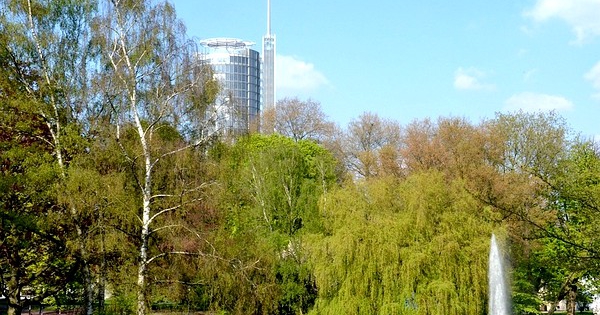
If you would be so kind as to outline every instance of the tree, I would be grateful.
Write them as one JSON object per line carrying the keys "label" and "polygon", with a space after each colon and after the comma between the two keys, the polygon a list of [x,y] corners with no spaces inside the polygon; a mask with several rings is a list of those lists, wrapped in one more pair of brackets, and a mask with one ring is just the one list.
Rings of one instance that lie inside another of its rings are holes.
{"label": "tree", "polygon": [[[8,70],[8,78],[18,84],[23,93],[18,111],[26,111],[31,115],[30,119],[43,122],[44,136],[36,138],[45,142],[51,148],[58,172],[59,183],[63,184],[67,177],[70,159],[83,149],[81,141],[85,124],[77,120],[91,112],[93,101],[90,91],[88,71],[95,57],[94,50],[90,43],[90,32],[89,23],[95,7],[91,1],[64,1],[4,0],[1,5],[7,9],[2,11],[2,34],[7,37],[2,40],[3,57]],[[88,261],[89,257],[84,245],[85,227],[81,225],[78,216],[78,210],[68,205],[65,220],[69,220],[77,234],[72,236],[78,246],[77,257],[82,263],[86,310],[89,315],[92,311],[92,277]]]}
{"label": "tree", "polygon": [[413,122],[404,129],[402,140],[403,145],[400,151],[406,172],[411,173],[427,170],[437,170],[446,173],[448,177],[455,178],[472,179],[482,172],[486,165],[485,147],[489,141],[482,129],[463,119],[450,117],[448,118],[439,118],[435,124],[428,119]]}
{"label": "tree", "polygon": [[600,258],[598,233],[598,214],[600,210],[600,152],[593,142],[585,141],[576,141],[570,148],[565,159],[561,160],[556,168],[561,171],[553,177],[550,183],[552,187],[551,195],[547,197],[551,201],[548,206],[555,211],[557,224],[553,226],[553,235],[558,239],[564,238],[566,245],[578,250],[583,256],[595,260]]}
{"label": "tree", "polygon": [[[237,256],[229,257],[242,260],[235,265],[242,266],[238,270],[246,270],[236,286],[221,291],[225,297],[232,296],[236,304],[228,306],[225,310],[240,313],[237,309],[241,307],[246,313],[279,314],[294,314],[306,312],[313,304],[316,294],[301,236],[307,233],[319,231],[322,225],[317,211],[320,198],[336,181],[334,170],[335,162],[329,152],[314,142],[306,140],[296,141],[290,138],[274,134],[270,135],[253,135],[241,139],[222,154],[221,161],[222,167],[220,185],[216,185],[221,191],[218,203],[226,215],[224,236],[229,240],[229,247],[225,252],[237,252]],[[256,288],[250,298],[245,288],[250,285]],[[219,273],[223,276],[233,271],[225,269]],[[219,281],[215,281],[218,288],[224,285]],[[264,294],[263,289],[269,290],[270,294]]]}
{"label": "tree", "polygon": [[235,146],[239,148],[240,167],[234,171],[241,175],[243,182],[240,186],[246,188],[255,205],[260,211],[262,224],[270,231],[276,231],[289,236],[294,236],[302,226],[308,226],[315,213],[319,196],[329,188],[334,178],[333,169],[334,161],[327,151],[315,143],[305,140],[294,143],[293,139],[277,135],[263,136],[256,135],[241,141]]}
{"label": "tree", "polygon": [[371,113],[363,113],[358,119],[351,121],[341,139],[341,145],[338,146],[342,150],[341,154],[348,169],[358,177],[368,178],[383,174],[393,174],[400,175],[401,171],[401,162],[397,153],[400,145],[400,138],[401,132],[399,124],[394,121],[380,118],[378,115]]}
{"label": "tree", "polygon": [[[66,246],[68,238],[63,231],[69,225],[56,217],[52,210],[60,216],[61,212],[58,208],[54,182],[58,172],[55,166],[50,146],[36,137],[45,135],[42,122],[31,118],[36,116],[31,115],[14,106],[18,101],[13,93],[10,99],[0,97],[0,174],[0,215],[0,292],[8,301],[8,314],[20,314],[23,307],[30,303],[33,296],[38,302],[43,298],[58,294],[67,282],[76,283],[81,279],[74,273],[77,263],[69,253]],[[3,85],[0,89],[0,94],[8,92]]]}
{"label": "tree", "polygon": [[334,130],[334,124],[328,120],[325,114],[322,110],[319,102],[311,100],[302,101],[297,98],[285,98],[278,101],[275,107],[267,110],[263,113],[262,131],[268,133],[274,131],[297,141],[302,140],[313,140],[318,142],[322,142],[330,139]]}
{"label": "tree", "polygon": [[325,231],[306,236],[305,242],[314,272],[319,295],[312,313],[317,314],[473,314],[484,313],[486,308],[487,258],[490,234],[495,225],[489,220],[487,208],[469,195],[460,180],[447,181],[439,171],[425,171],[402,179],[391,176],[373,178],[337,189],[328,194],[320,209]]}
{"label": "tree", "polygon": [[543,280],[542,284],[553,306],[559,301],[563,299],[567,300],[567,314],[575,314],[578,296],[586,291],[586,285],[596,282],[600,276],[597,271],[600,264],[600,253],[598,249],[598,219],[600,196],[598,189],[598,185],[600,178],[600,156],[591,142],[577,142],[569,149],[567,157],[558,163],[558,172],[551,176],[548,183],[552,187],[548,196],[548,210],[556,214],[554,222],[544,227],[546,236],[541,255],[551,256],[552,260],[542,267],[551,270]]}
{"label": "tree", "polygon": [[[206,100],[214,99],[215,95],[205,95],[205,83],[211,82],[210,72],[196,60],[196,46],[185,35],[185,26],[177,19],[173,6],[167,2],[155,4],[151,1],[132,1],[116,0],[111,2],[96,29],[104,54],[102,64],[111,69],[103,73],[102,81],[105,100],[112,108],[112,128],[114,137],[121,148],[121,154],[130,166],[130,175],[135,183],[139,198],[134,207],[139,209],[137,287],[137,315],[147,314],[148,294],[148,273],[150,264],[160,258],[180,252],[173,250],[161,251],[152,244],[153,236],[160,231],[168,231],[171,225],[166,220],[171,214],[181,211],[201,198],[200,194],[205,184],[198,176],[182,166],[175,185],[161,184],[157,177],[161,170],[173,169],[171,163],[179,157],[203,152],[193,150],[207,144],[210,138],[206,133],[208,129],[200,125],[205,117]],[[169,135],[175,136],[166,146]],[[169,130],[174,132],[160,133]]]}
{"label": "tree", "polygon": [[[516,262],[515,295],[515,307],[519,310],[534,310],[538,307],[540,290],[543,298],[553,306],[565,297],[569,303],[569,313],[574,313],[578,288],[582,289],[582,279],[590,279],[597,269],[597,251],[589,245],[595,242],[586,233],[578,233],[589,228],[587,224],[593,220],[578,198],[568,192],[575,186],[568,178],[578,177],[582,174],[589,174],[589,167],[593,165],[584,163],[577,167],[578,145],[569,139],[569,132],[562,118],[553,113],[541,113],[535,114],[518,113],[510,115],[499,114],[494,120],[483,123],[491,141],[487,148],[489,164],[495,168],[496,173],[489,177],[487,188],[479,191],[478,196],[485,202],[493,206],[509,225],[513,247],[513,258]],[[586,219],[580,220],[582,214]]]}

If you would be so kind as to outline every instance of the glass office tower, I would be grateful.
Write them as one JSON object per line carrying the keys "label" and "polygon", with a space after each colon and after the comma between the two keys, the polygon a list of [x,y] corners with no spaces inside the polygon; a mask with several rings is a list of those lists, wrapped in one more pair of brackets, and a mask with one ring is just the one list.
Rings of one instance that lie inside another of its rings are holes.
{"label": "glass office tower", "polygon": [[215,76],[221,84],[221,92],[215,103],[213,110],[215,125],[218,131],[228,134],[238,135],[247,133],[251,131],[257,131],[260,111],[260,57],[258,52],[250,48],[255,43],[232,38],[215,38],[199,41],[205,49],[201,56],[201,62],[212,66]]}

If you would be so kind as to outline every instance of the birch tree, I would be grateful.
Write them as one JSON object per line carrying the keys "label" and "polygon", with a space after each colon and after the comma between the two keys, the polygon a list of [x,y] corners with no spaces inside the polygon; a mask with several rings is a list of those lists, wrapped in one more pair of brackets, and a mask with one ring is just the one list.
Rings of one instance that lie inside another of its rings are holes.
{"label": "birch tree", "polygon": [[[85,123],[80,119],[90,112],[92,101],[88,73],[96,56],[90,42],[89,22],[93,15],[95,6],[92,0],[2,0],[1,32],[11,40],[2,41],[2,47],[9,71],[8,79],[18,84],[25,95],[20,106],[22,110],[28,111],[33,120],[43,122],[43,136],[38,136],[36,141],[41,141],[51,148],[59,177],[57,182],[60,186],[68,179],[70,159],[83,149],[80,141],[86,132]],[[79,219],[79,211],[71,205],[67,205],[64,221],[70,221],[75,232],[75,250],[82,263],[84,278],[86,314],[92,314],[92,277],[89,265],[89,254],[84,246],[85,228]]]}
{"label": "birch tree", "polygon": [[[37,115],[28,110],[33,104],[29,101],[17,82],[9,80],[12,68],[7,62],[6,49],[0,53],[0,193],[0,261],[0,293],[6,300],[9,315],[21,314],[21,310],[30,302],[21,298],[28,294],[40,299],[54,294],[68,280],[76,283],[79,279],[68,274],[75,264],[65,252],[66,236],[58,232],[68,225],[64,222],[56,222],[56,216],[52,216],[49,210],[57,205],[54,183],[59,171],[52,156],[53,149],[45,140],[50,139],[44,124]],[[0,41],[6,40],[5,36],[0,35]],[[55,209],[56,213],[62,213],[59,209]]]}
{"label": "birch tree", "polygon": [[[135,206],[139,221],[137,281],[137,315],[147,314],[148,292],[148,271],[151,263],[170,254],[185,254],[174,250],[160,251],[152,247],[151,236],[175,226],[161,219],[183,210],[187,206],[199,200],[199,193],[206,184],[193,181],[191,173],[180,168],[179,185],[161,185],[156,177],[160,169],[167,170],[173,167],[174,159],[207,144],[210,138],[209,129],[201,125],[206,120],[205,105],[214,101],[214,94],[205,93],[205,88],[211,81],[210,72],[196,61],[196,47],[193,42],[186,38],[184,25],[176,18],[174,7],[167,2],[113,0],[103,7],[102,19],[97,26],[98,36],[102,44],[103,62],[109,70],[103,78],[105,102],[112,108],[112,127],[115,138],[121,149],[121,154],[130,166],[130,174],[136,184],[139,196]],[[165,146],[165,130],[172,130],[176,134],[169,145]],[[126,145],[126,138],[131,141],[132,145]]]}

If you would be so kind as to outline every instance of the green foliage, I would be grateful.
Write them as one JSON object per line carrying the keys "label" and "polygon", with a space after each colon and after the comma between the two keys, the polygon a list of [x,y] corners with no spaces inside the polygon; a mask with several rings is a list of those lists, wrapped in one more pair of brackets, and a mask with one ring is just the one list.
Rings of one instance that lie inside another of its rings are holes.
{"label": "green foliage", "polygon": [[327,190],[333,183],[335,179],[333,172],[334,160],[328,152],[311,141],[302,141],[296,142],[291,139],[278,135],[253,135],[239,141],[232,150],[232,158],[224,161],[228,164],[230,177],[226,178],[231,184],[230,190],[238,199],[236,203],[249,206],[255,210],[253,216],[267,228],[271,231],[276,231],[285,235],[292,236],[303,227],[312,228],[318,228],[317,206],[320,194]]}
{"label": "green foliage", "polygon": [[18,118],[25,122],[29,116],[20,108],[10,107],[14,105],[0,98],[1,111],[5,113],[0,120],[0,128],[8,137],[0,139],[0,215],[0,287],[8,289],[4,293],[14,303],[21,304],[19,292],[26,288],[40,299],[58,294],[66,284],[78,282],[80,278],[75,275],[76,261],[65,249],[69,235],[68,230],[69,222],[62,220],[63,209],[59,207],[56,197],[57,187],[56,182],[59,172],[49,149],[44,142],[31,136],[39,126],[32,122],[27,128],[25,124],[19,124]]}
{"label": "green foliage", "polygon": [[136,297],[132,292],[128,293],[116,291],[114,295],[106,301],[105,313],[103,314],[110,315],[129,315],[134,314]]}
{"label": "green foliage", "polygon": [[321,210],[325,223],[325,233],[307,236],[305,242],[309,248],[309,257],[314,270],[319,296],[313,312],[319,314],[409,314],[481,314],[486,308],[487,258],[489,237],[493,226],[481,214],[481,207],[463,188],[460,182],[446,182],[441,174],[436,172],[412,175],[404,182],[389,178],[378,179],[340,189],[329,194]]}
{"label": "green foliage", "polygon": [[522,182],[529,185],[528,195],[539,201],[523,208],[519,215],[524,224],[515,233],[513,249],[515,263],[513,304],[516,312],[535,313],[542,300],[548,303],[554,303],[566,298],[571,287],[576,285],[581,293],[585,293],[587,289],[582,280],[597,279],[598,254],[597,206],[599,198],[596,184],[600,170],[598,166],[598,155],[591,142],[567,141],[567,130],[560,118],[552,114],[531,116],[521,114],[513,116],[501,116],[497,122],[504,126],[499,133],[507,137],[504,167],[500,170],[522,177]]}
{"label": "green foliage", "polygon": [[312,305],[316,296],[314,279],[307,264],[300,235],[321,230],[321,221],[318,212],[318,206],[321,195],[332,187],[335,181],[333,159],[327,151],[311,141],[297,141],[278,135],[253,135],[240,139],[233,146],[217,145],[210,154],[220,160],[219,189],[215,191],[216,203],[224,212],[224,225],[218,236],[212,242],[222,256],[239,261],[234,267],[221,264],[212,264],[213,268],[203,268],[203,279],[212,278],[203,294],[217,290],[222,294],[210,295],[211,309],[222,309],[238,314],[296,314],[301,311],[305,313]]}
{"label": "green foliage", "polygon": [[[154,282],[151,289],[140,288],[141,302],[166,302],[239,314],[455,314],[485,314],[488,237],[497,224],[505,228],[513,256],[513,300],[516,313],[536,313],[541,301],[564,298],[566,286],[578,285],[581,291],[600,278],[600,155],[594,143],[570,141],[565,123],[556,113],[501,114],[477,127],[460,118],[410,124],[401,140],[398,124],[367,113],[350,124],[344,143],[336,147],[349,170],[363,180],[336,188],[336,162],[328,150],[303,138],[312,137],[301,120],[306,112],[289,113],[289,121],[297,124],[294,137],[251,135],[231,145],[220,143],[210,147],[205,111],[219,93],[219,85],[211,70],[197,63],[195,43],[185,36],[185,29],[169,2],[70,0],[35,1],[0,0],[0,254],[0,285],[19,308],[19,290],[26,288],[56,304],[79,302],[88,282],[109,283],[114,295],[107,312],[130,314],[135,308],[136,263],[153,261],[153,266],[138,269]],[[317,138],[329,137],[330,126],[317,119],[309,123],[322,128]],[[140,246],[147,241],[149,257],[140,258]],[[185,258],[170,255],[185,252]]]}
{"label": "green foliage", "polygon": [[297,261],[287,258],[279,261],[275,267],[275,277],[278,285],[281,291],[281,295],[278,302],[278,314],[296,314],[300,311],[305,314],[314,304],[317,294],[317,290],[312,273],[307,264],[301,264]]}
{"label": "green foliage", "polygon": [[513,114],[498,114],[494,120],[490,121],[488,126],[496,136],[503,140],[503,148],[500,161],[496,161],[501,168],[500,170],[505,172],[514,171],[534,175],[544,179],[556,173],[555,167],[566,152],[568,131],[564,119],[554,112],[532,114],[520,112]]}

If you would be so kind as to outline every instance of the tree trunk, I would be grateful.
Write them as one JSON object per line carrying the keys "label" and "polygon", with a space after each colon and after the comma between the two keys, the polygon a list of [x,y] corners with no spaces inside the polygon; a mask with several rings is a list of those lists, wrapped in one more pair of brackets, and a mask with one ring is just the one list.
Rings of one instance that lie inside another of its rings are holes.
{"label": "tree trunk", "polygon": [[89,264],[86,260],[83,267],[84,281],[84,299],[85,315],[93,315],[93,301],[94,289],[91,272],[90,271]]}
{"label": "tree trunk", "polygon": [[566,295],[567,302],[566,306],[567,310],[567,315],[575,315],[577,307],[576,299],[577,295],[578,288],[577,285],[577,280],[574,280],[571,285],[569,285],[567,294]]}
{"label": "tree trunk", "polygon": [[106,280],[106,276],[105,272],[102,272],[99,279],[98,289],[97,304],[98,304],[97,309],[100,313],[104,313],[105,309],[105,300]]}
{"label": "tree trunk", "polygon": [[[8,315],[21,315],[22,305],[20,299],[21,295],[20,295],[23,285],[20,278],[20,271],[16,270],[9,270],[9,274],[7,278],[6,287],[3,291],[6,296],[8,304]],[[16,255],[12,258],[15,259],[15,263],[20,264],[21,260],[19,256]],[[2,292],[0,290],[0,295]]]}
{"label": "tree trunk", "polygon": [[559,300],[556,300],[551,303],[547,313],[547,315],[553,315],[555,311],[556,307],[558,304]]}
{"label": "tree trunk", "polygon": [[107,276],[106,256],[105,247],[104,217],[102,211],[99,212],[102,229],[100,243],[100,247],[101,257],[99,274],[98,285],[97,305],[97,309],[102,315],[105,310],[105,295]]}
{"label": "tree trunk", "polygon": [[152,176],[152,163],[149,145],[146,139],[146,133],[143,128],[135,105],[137,105],[135,92],[131,98],[131,108],[133,112],[136,125],[138,130],[138,134],[144,157],[145,171],[144,178],[143,197],[142,220],[140,256],[138,275],[138,280],[137,315],[147,315],[146,279],[147,267],[149,262],[148,255],[148,251],[150,232],[150,224],[152,220],[151,216]]}
{"label": "tree trunk", "polygon": [[22,306],[18,304],[14,304],[11,302],[9,302],[8,309],[8,315],[20,315],[22,311]]}
{"label": "tree trunk", "polygon": [[[566,298],[569,299],[570,297],[570,292],[572,287],[575,286],[575,291],[576,289],[576,283],[578,282],[578,278],[575,277],[573,273],[566,278],[561,287],[555,300],[551,304],[551,306],[547,314],[549,315],[553,315],[556,307],[560,301]],[[575,298],[572,300],[575,301]],[[567,309],[568,311],[568,307],[567,305]],[[576,292],[575,295],[576,297]]]}
{"label": "tree trunk", "polygon": [[20,315],[22,311],[22,307],[20,299],[20,295],[18,291],[16,289],[15,291],[11,291],[8,295],[8,315]]}
{"label": "tree trunk", "polygon": [[148,239],[147,228],[144,228],[142,232],[142,244],[140,248],[140,258],[138,272],[138,279],[137,284],[138,288],[137,301],[137,315],[146,315],[147,309],[146,286],[147,260]]}

